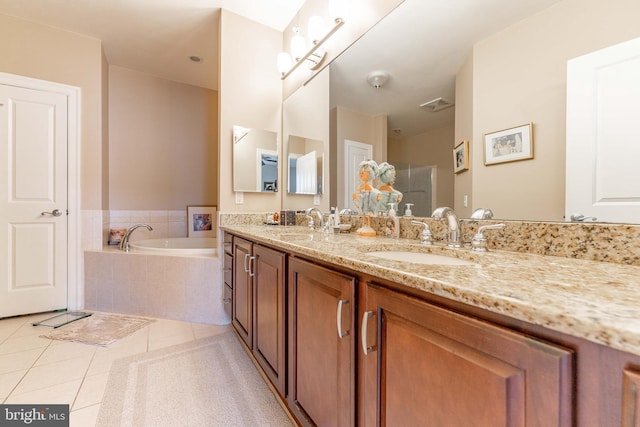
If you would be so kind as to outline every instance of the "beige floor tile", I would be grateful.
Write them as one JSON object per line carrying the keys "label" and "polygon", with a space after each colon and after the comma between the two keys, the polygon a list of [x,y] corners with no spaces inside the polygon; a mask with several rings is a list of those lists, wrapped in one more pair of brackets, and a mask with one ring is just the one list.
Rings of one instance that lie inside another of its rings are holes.
{"label": "beige floor tile", "polygon": [[121,358],[143,353],[148,351],[147,337],[145,336],[133,339],[126,338],[106,347],[97,348],[95,354],[87,372],[87,375],[94,375],[106,372],[108,372],[113,361]]}
{"label": "beige floor tile", "polygon": [[97,350],[95,346],[79,343],[60,341],[55,341],[49,346],[48,346],[37,361],[35,365],[36,366],[44,365],[78,357],[92,357]]}
{"label": "beige floor tile", "polygon": [[199,339],[227,332],[231,330],[231,325],[219,325],[201,324],[195,323],[191,325],[196,339]]}
{"label": "beige floor tile", "polygon": [[149,326],[149,338],[152,340],[169,336],[184,335],[193,339],[194,337],[190,322],[160,319]]}
{"label": "beige floor tile", "polygon": [[0,374],[11,372],[16,370],[29,369],[34,365],[40,356],[47,348],[40,348],[5,354],[0,354]]}
{"label": "beige floor tile", "polygon": [[82,427],[95,426],[99,412],[100,407],[99,403],[95,405],[72,411],[70,414],[70,427]]}
{"label": "beige floor tile", "polygon": [[44,365],[32,367],[15,389],[14,393],[21,394],[34,391],[41,388],[45,388],[75,380],[82,380],[86,373],[92,357],[78,357]]}
{"label": "beige floor tile", "polygon": [[195,338],[192,332],[189,334],[183,333],[179,333],[175,335],[164,336],[154,339],[149,339],[149,351],[151,351],[176,345],[188,342],[194,340]]}
{"label": "beige floor tile", "polygon": [[0,344],[0,355],[29,350],[32,349],[47,347],[52,340],[41,338],[35,335],[28,335],[26,336],[18,337],[14,338],[10,337]]}
{"label": "beige floor tile", "polygon": [[9,395],[21,379],[26,373],[27,369],[15,371],[3,374],[0,374],[0,403]]}
{"label": "beige floor tile", "polygon": [[109,373],[105,372],[105,373],[85,377],[79,392],[71,409],[75,410],[99,404],[102,400],[109,376]]}
{"label": "beige floor tile", "polygon": [[38,389],[25,392],[18,392],[18,389],[8,397],[5,403],[10,404],[32,404],[36,402],[40,404],[67,404],[71,405],[77,394],[82,382],[81,378],[80,379],[59,383]]}

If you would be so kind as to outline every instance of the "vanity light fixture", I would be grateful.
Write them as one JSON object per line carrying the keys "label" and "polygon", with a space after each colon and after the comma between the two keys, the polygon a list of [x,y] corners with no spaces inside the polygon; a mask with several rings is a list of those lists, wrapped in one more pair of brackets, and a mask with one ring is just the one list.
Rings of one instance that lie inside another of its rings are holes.
{"label": "vanity light fixture", "polygon": [[299,33],[299,28],[294,28],[295,34],[291,41],[291,55],[286,52],[279,53],[277,59],[277,65],[283,81],[286,78],[299,66],[305,61],[309,61],[309,68],[314,71],[320,67],[326,55],[326,51],[320,47],[346,22],[340,17],[335,18],[333,27],[323,35],[324,31],[324,24],[321,17],[314,16],[310,18],[308,32],[311,39],[311,48],[304,54],[304,48],[306,44],[303,37]]}

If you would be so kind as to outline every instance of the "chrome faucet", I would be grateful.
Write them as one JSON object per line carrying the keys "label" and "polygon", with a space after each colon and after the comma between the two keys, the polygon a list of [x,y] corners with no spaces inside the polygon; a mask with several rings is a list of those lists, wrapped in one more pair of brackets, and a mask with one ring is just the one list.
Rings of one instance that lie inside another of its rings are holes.
{"label": "chrome faucet", "polygon": [[459,220],[452,208],[446,207],[439,207],[433,211],[432,218],[441,220],[443,219],[447,219],[448,223],[447,246],[457,248],[461,247],[461,240],[460,225]]}
{"label": "chrome faucet", "polygon": [[136,224],[128,229],[122,239],[119,246],[119,249],[124,251],[127,252],[129,251],[129,239],[132,232],[136,229],[142,227],[146,227],[149,231],[153,231],[152,227],[146,224]]}
{"label": "chrome faucet", "polygon": [[310,216],[314,213],[318,219],[317,223],[320,231],[324,231],[325,230],[324,217],[323,213],[317,208],[313,207],[306,210],[306,214]]}

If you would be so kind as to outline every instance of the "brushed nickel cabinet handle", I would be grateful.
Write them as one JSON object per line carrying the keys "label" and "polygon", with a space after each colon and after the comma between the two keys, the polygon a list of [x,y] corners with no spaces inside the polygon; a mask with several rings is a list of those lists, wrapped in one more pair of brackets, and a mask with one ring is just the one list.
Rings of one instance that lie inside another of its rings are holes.
{"label": "brushed nickel cabinet handle", "polygon": [[246,253],[248,254],[245,254],[243,262],[243,265],[245,273],[249,273],[249,268],[247,262],[247,261],[250,256],[250,254]]}
{"label": "brushed nickel cabinet handle", "polygon": [[369,346],[367,342],[368,324],[368,320],[376,314],[372,311],[367,311],[363,313],[361,329],[361,339],[362,349],[365,356],[372,352],[376,350],[375,346]]}
{"label": "brushed nickel cabinet handle", "polygon": [[250,256],[249,261],[249,270],[248,270],[250,278],[255,276],[254,266],[255,268],[255,261],[256,257],[254,256]]}
{"label": "brushed nickel cabinet handle", "polygon": [[336,313],[336,320],[338,337],[341,339],[348,335],[350,331],[343,331],[342,328],[342,309],[344,305],[349,303],[349,301],[347,300],[339,300],[338,303]]}

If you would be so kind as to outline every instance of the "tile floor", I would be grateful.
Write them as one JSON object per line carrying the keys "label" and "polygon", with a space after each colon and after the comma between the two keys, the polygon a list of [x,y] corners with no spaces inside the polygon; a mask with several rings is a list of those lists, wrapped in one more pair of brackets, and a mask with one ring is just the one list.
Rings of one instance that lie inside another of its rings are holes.
{"label": "tile floor", "polygon": [[51,329],[42,326],[34,327],[31,323],[53,316],[48,313],[0,320],[0,403],[21,403],[70,404],[70,427],[94,426],[96,420],[112,362],[117,359],[166,347],[221,333],[230,330],[230,325],[220,326],[159,319],[143,329],[104,348],[91,345],[39,338],[40,334]]}

